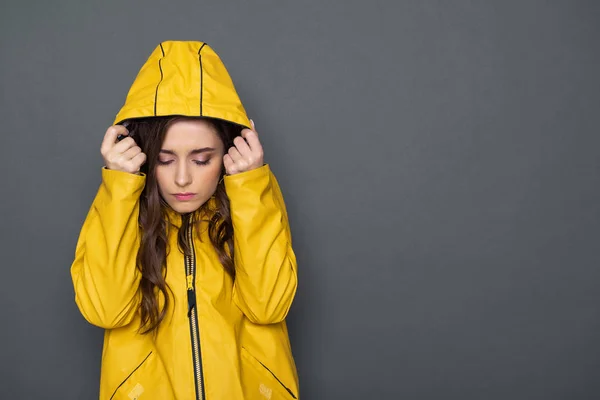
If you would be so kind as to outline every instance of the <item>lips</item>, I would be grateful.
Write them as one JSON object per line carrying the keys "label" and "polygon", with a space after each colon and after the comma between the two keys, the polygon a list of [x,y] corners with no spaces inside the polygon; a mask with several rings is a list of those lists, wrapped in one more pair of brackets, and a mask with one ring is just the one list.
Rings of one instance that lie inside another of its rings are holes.
{"label": "lips", "polygon": [[179,201],[187,201],[192,199],[195,195],[194,193],[178,193],[173,196]]}

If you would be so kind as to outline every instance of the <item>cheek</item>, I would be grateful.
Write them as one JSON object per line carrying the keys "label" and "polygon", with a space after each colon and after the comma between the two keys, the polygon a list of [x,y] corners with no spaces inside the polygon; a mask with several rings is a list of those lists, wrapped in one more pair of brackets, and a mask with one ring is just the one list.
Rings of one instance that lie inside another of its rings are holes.
{"label": "cheek", "polygon": [[222,168],[222,157],[214,160],[202,171],[203,179],[205,181],[215,182],[216,183],[219,179],[221,174]]}

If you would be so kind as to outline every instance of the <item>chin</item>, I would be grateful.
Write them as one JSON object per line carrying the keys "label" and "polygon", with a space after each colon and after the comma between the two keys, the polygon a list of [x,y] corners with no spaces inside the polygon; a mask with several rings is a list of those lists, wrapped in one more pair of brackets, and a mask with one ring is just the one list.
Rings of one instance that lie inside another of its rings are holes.
{"label": "chin", "polygon": [[182,214],[190,213],[195,211],[200,208],[202,204],[196,203],[198,202],[188,203],[182,202],[178,202],[174,204],[169,204],[172,209],[176,212]]}

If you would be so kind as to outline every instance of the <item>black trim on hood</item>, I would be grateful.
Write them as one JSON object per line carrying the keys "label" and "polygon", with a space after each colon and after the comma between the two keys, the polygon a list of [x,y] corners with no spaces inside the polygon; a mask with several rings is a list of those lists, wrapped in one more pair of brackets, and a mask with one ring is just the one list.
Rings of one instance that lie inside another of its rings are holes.
{"label": "black trim on hood", "polygon": [[201,54],[200,54],[206,43],[203,43],[198,52],[198,57],[200,72],[200,94],[199,92],[200,104],[199,115],[203,117],[202,102],[203,98],[202,96],[203,92],[202,87],[203,89],[203,72]]}
{"label": "black trim on hood", "polygon": [[154,116],[158,115],[157,114],[157,99],[159,86],[163,79],[163,74],[161,62],[165,55],[162,43],[159,44],[162,54],[162,58],[158,61],[161,77],[157,85],[155,93],[154,108]]}

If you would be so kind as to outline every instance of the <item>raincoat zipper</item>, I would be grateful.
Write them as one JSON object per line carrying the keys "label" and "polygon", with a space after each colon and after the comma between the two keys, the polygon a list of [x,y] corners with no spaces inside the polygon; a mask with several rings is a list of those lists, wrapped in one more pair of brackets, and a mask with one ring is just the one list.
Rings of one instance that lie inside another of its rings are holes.
{"label": "raincoat zipper", "polygon": [[194,377],[196,393],[196,400],[205,400],[203,381],[203,375],[201,357],[201,350],[199,336],[199,328],[197,314],[197,308],[195,290],[195,271],[196,267],[195,252],[193,241],[193,228],[191,223],[188,227],[187,234],[188,245],[192,253],[185,256],[185,265],[187,289],[188,309],[188,315],[190,330],[190,334],[192,349],[192,358],[194,370]]}

